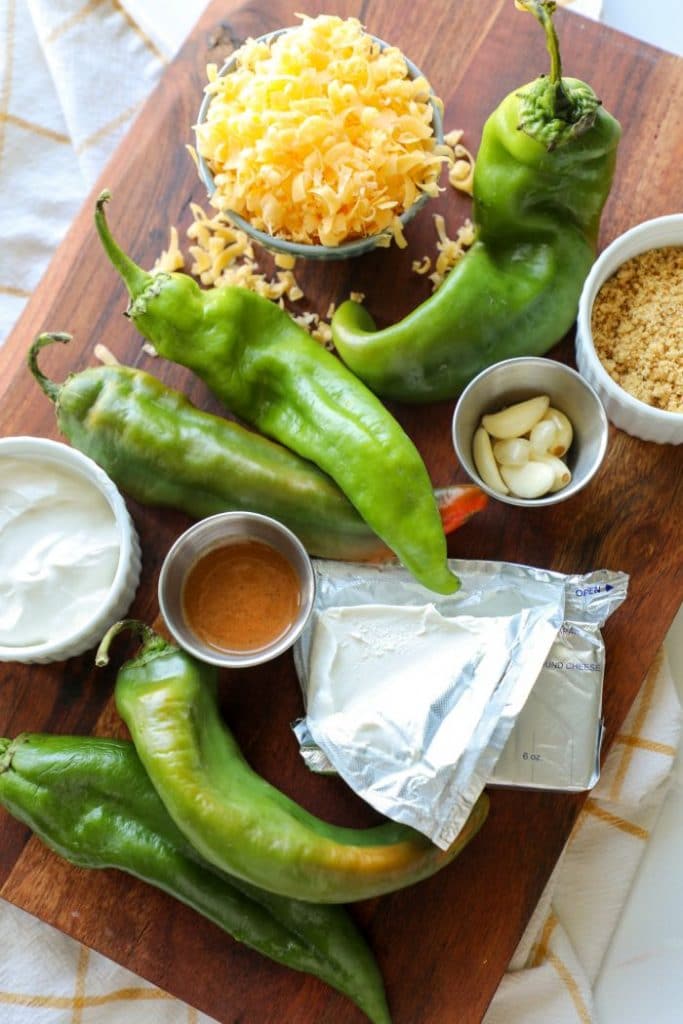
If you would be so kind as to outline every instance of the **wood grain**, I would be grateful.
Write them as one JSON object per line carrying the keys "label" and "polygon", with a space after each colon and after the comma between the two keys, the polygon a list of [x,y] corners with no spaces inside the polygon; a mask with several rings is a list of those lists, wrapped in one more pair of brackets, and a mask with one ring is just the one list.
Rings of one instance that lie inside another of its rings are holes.
{"label": "wood grain", "polygon": [[[446,106],[446,126],[464,128],[468,145],[476,150],[484,118],[508,91],[546,70],[547,57],[537,25],[506,2],[441,4],[436,0],[317,3],[257,0],[248,4],[213,2],[172,65],[77,218],[0,357],[1,433],[56,436],[53,411],[24,368],[27,347],[39,330],[69,330],[76,338],[70,347],[45,353],[45,369],[57,378],[92,363],[93,344],[104,341],[122,361],[143,365],[209,409],[220,407],[185,370],[146,357],[134,328],[124,319],[125,297],[96,240],[92,224],[94,196],[104,186],[111,188],[110,221],[123,246],[148,267],[166,243],[169,224],[189,224],[188,202],[205,198],[185,149],[199,103],[207,59],[219,62],[237,41],[294,22],[295,11],[359,16],[373,33],[400,45],[427,73]],[[354,907],[354,914],[366,930],[383,970],[396,1024],[474,1024],[481,1019],[582,805],[582,796],[496,789],[487,826],[457,862],[440,875],[407,891]],[[648,444],[611,429],[608,457],[587,491],[552,509],[531,512],[493,504],[449,542],[452,556],[507,559],[574,573],[599,568],[622,569],[631,575],[629,597],[604,630],[609,659],[603,696],[608,749],[683,598],[683,565],[680,520],[683,450]],[[285,970],[244,949],[174,901],[117,872],[89,873],[61,863],[4,814],[0,818],[0,894],[227,1024],[357,1022],[362,1017],[349,1003],[312,979]],[[559,15],[565,72],[589,80],[625,127],[615,184],[603,218],[601,245],[640,220],[678,210],[683,188],[683,62],[574,15]],[[288,724],[302,712],[292,661],[285,655],[267,669],[225,674],[222,691],[224,712],[253,767],[309,808],[341,824],[364,824],[376,819],[338,780],[313,777],[303,768]],[[0,734],[13,736],[22,730],[118,735],[123,731],[110,702],[114,668],[94,672],[92,652],[63,664],[40,666],[3,665],[0,671]],[[448,191],[410,225],[408,251],[384,251],[350,263],[302,268],[307,308],[325,309],[353,289],[362,290],[380,324],[396,320],[427,295],[427,283],[410,272],[411,260],[435,249],[431,212],[441,211],[452,229],[469,213],[468,202]],[[132,612],[150,622],[157,616],[156,585],[160,561],[187,521],[182,515],[142,508],[130,502],[143,547],[143,579]],[[452,401],[425,408],[392,407],[421,450],[436,484],[463,480],[449,441]],[[571,363],[571,338],[551,354]]]}

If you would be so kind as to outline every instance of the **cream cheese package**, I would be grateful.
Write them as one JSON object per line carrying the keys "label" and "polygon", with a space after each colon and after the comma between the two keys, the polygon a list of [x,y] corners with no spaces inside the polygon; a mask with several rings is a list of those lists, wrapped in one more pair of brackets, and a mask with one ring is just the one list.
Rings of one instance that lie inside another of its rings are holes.
{"label": "cream cheese package", "polygon": [[489,781],[493,784],[572,791],[583,791],[592,788],[599,779],[602,732],[602,684],[604,672],[604,647],[598,624],[566,621],[562,626],[525,705],[495,766]]}
{"label": "cream cheese package", "polygon": [[294,726],[304,760],[313,771],[337,772],[357,794],[386,816],[417,828],[444,849],[454,840],[486,782],[559,788],[588,788],[596,777],[604,651],[599,627],[626,596],[627,578],[623,573],[598,572],[583,576],[571,576],[508,563],[449,561],[463,585],[457,593],[443,598],[420,586],[401,566],[364,566],[324,561],[316,562],[316,609],[294,652],[307,715]]}

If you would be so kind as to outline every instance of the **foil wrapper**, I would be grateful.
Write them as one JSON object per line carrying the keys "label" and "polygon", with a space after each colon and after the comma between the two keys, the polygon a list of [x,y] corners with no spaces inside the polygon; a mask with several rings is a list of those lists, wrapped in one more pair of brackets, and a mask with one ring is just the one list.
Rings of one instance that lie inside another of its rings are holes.
{"label": "foil wrapper", "polygon": [[[461,590],[444,598],[425,589],[400,565],[367,566],[327,561],[314,562],[317,595],[314,612],[293,653],[307,715],[293,726],[302,756],[311,771],[337,772],[356,793],[384,815],[418,829],[444,850],[454,841],[487,781],[507,782],[511,774],[534,775],[540,787],[567,776],[567,757],[577,779],[585,780],[585,758],[579,756],[567,732],[572,732],[578,689],[585,697],[580,707],[588,714],[600,706],[604,656],[600,626],[626,596],[628,576],[606,571],[574,576],[503,562],[449,560],[449,564],[461,581]],[[543,708],[552,717],[557,706],[562,720],[546,750],[533,724],[514,738],[536,683],[544,681],[548,693],[537,700],[534,716]],[[593,749],[588,775],[594,776],[596,761]],[[562,752],[567,745],[574,751],[565,757]]]}

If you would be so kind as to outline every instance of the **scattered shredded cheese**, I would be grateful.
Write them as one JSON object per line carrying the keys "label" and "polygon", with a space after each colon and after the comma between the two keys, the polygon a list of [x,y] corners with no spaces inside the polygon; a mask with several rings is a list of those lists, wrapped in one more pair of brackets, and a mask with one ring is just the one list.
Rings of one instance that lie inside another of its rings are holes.
{"label": "scattered shredded cheese", "polygon": [[424,193],[437,195],[440,166],[449,158],[435,142],[429,86],[423,76],[411,80],[404,56],[395,46],[381,49],[355,18],[300,15],[303,23],[276,38],[271,45],[250,38],[236,53],[234,70],[222,76],[210,64],[206,91],[211,98],[206,120],[196,127],[197,149],[210,166],[216,187],[211,205],[242,215],[256,228],[279,237],[310,244],[336,245],[355,238],[386,233],[386,244],[406,245],[398,218]]}
{"label": "scattered shredded cheese", "polygon": [[[187,231],[187,236],[190,242],[188,250],[191,258],[190,273],[206,287],[233,285],[245,287],[275,301],[285,298],[294,303],[303,297],[303,292],[296,279],[292,269],[294,262],[286,257],[279,257],[275,260],[276,270],[274,277],[268,278],[257,263],[252,242],[247,235],[233,224],[225,213],[220,212],[210,216],[195,202],[190,207],[193,219]],[[172,244],[168,249],[174,259]]]}
{"label": "scattered shredded cheese", "polygon": [[[187,230],[188,250],[191,260],[189,272],[206,287],[236,285],[250,289],[286,308],[286,303],[293,304],[306,297],[295,276],[295,258],[284,254],[276,254],[273,260],[275,267],[274,276],[268,277],[259,266],[251,239],[231,221],[229,215],[222,211],[209,215],[199,204],[191,203],[190,208],[193,220]],[[443,216],[435,213],[434,221],[437,238],[437,255],[434,260],[428,255],[412,262],[412,270],[419,275],[429,275],[434,291],[438,288],[448,273],[474,241],[474,227],[468,219],[458,228],[455,238],[448,237]],[[463,131],[455,130],[446,135],[444,145],[439,148],[449,167],[449,180],[454,187],[469,192],[463,185],[465,179],[453,173],[459,159],[467,163],[470,183],[474,164],[473,158],[461,143]],[[288,310],[293,319],[327,347],[332,348],[331,320],[336,306],[331,303],[324,317],[310,311]],[[171,226],[168,246],[154,263],[153,272],[173,272],[185,269],[186,259],[180,247],[177,229]],[[349,297],[362,304],[365,297],[363,293],[352,291]],[[399,244],[406,245],[401,232],[396,232]],[[387,234],[386,245],[390,244],[392,238]],[[154,350],[147,346],[152,355]]]}
{"label": "scattered shredded cheese", "polygon": [[152,269],[152,273],[167,272],[172,272],[183,270],[185,265],[184,259],[180,249],[177,229],[171,225],[168,249],[164,250],[157,259]]}
{"label": "scattered shredded cheese", "polygon": [[[187,236],[190,242],[188,249],[192,261],[189,268],[190,274],[206,287],[218,287],[230,285],[244,287],[282,305],[286,302],[295,303],[305,296],[294,274],[295,260],[285,254],[274,257],[275,275],[269,278],[259,267],[250,238],[233,224],[225,213],[221,212],[210,216],[195,202],[190,207],[193,219],[187,230]],[[331,332],[329,321],[334,310],[332,306],[324,319],[315,313],[300,313],[290,310],[290,316],[326,346],[331,346]],[[185,268],[185,259],[179,245],[177,228],[171,226],[169,245],[154,263],[153,272],[173,272]]]}
{"label": "scattered shredded cheese", "polygon": [[444,140],[451,153],[449,160],[448,180],[452,187],[471,195],[473,190],[474,162],[474,156],[462,143],[463,131],[456,129],[446,134]]}
{"label": "scattered shredded cheese", "polygon": [[102,343],[97,343],[94,348],[94,355],[103,365],[120,365],[119,361],[109,348]]}
{"label": "scattered shredded cheese", "polygon": [[437,245],[438,256],[435,262],[435,270],[430,276],[434,291],[440,286],[450,270],[454,267],[474,241],[475,234],[472,222],[468,218],[458,229],[454,240],[447,235],[443,216],[437,214],[433,217],[438,238]]}
{"label": "scattered shredded cheese", "polygon": [[425,255],[421,260],[414,260],[412,264],[412,269],[416,274],[421,275],[427,274],[431,268],[431,260],[429,256]]}
{"label": "scattered shredded cheese", "polygon": [[434,214],[434,222],[438,238],[436,247],[438,253],[435,263],[433,273],[429,273],[432,268],[432,259],[426,255],[420,260],[414,260],[412,264],[412,271],[420,275],[429,275],[432,285],[432,290],[436,291],[447,275],[474,242],[475,235],[473,223],[468,219],[458,228],[455,238],[450,238],[446,232],[445,221],[442,215]]}

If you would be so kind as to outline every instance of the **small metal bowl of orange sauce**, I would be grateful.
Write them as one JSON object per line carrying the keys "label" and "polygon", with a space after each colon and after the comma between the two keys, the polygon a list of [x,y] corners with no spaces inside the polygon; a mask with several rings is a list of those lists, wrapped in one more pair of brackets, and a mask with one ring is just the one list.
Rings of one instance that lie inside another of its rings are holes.
{"label": "small metal bowl of orange sauce", "polygon": [[199,659],[221,667],[243,668],[269,661],[289,649],[300,635],[311,613],[315,591],[315,579],[309,556],[298,538],[285,526],[272,518],[252,512],[228,512],[209,517],[195,524],[180,536],[168,552],[161,569],[158,590],[160,610],[168,628],[178,644]]}

